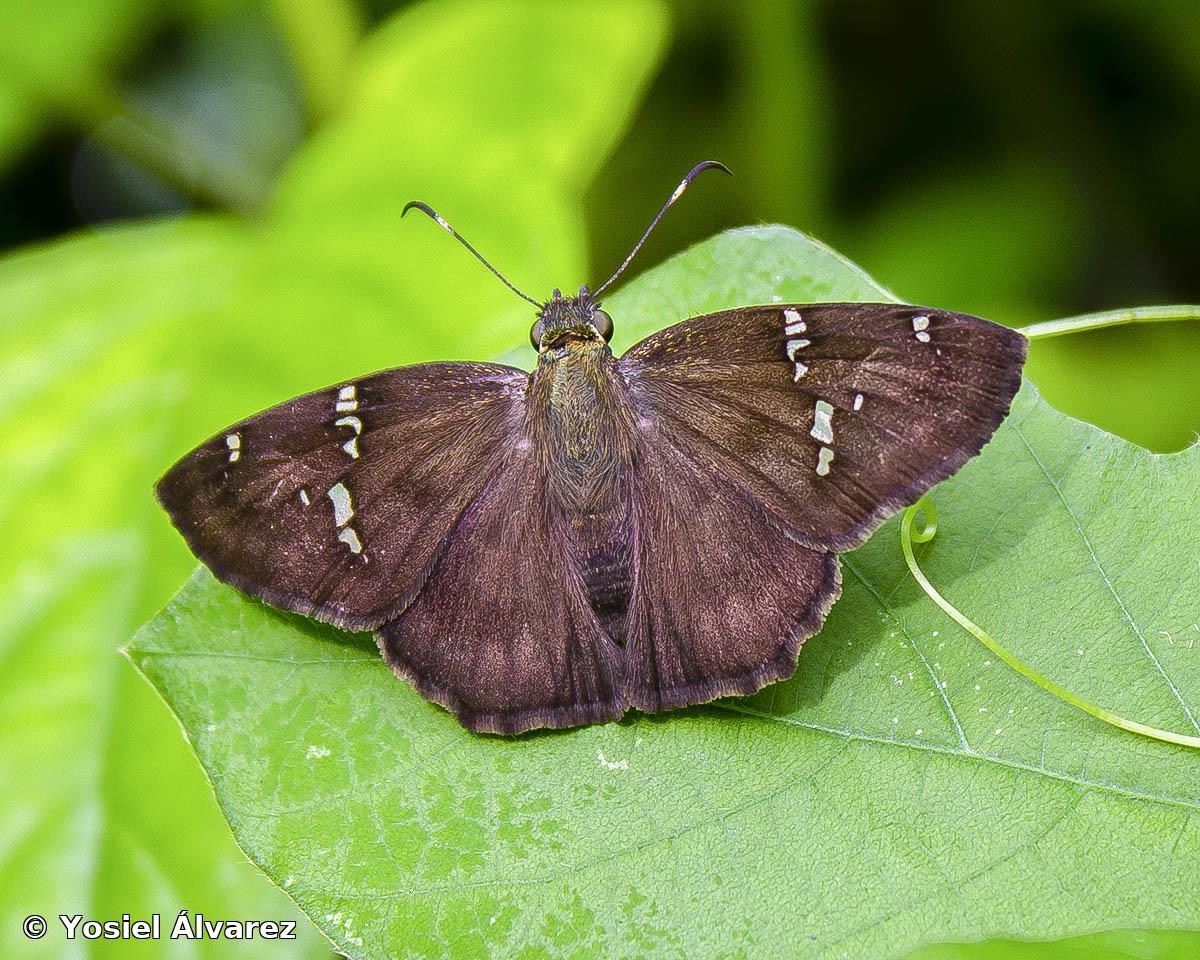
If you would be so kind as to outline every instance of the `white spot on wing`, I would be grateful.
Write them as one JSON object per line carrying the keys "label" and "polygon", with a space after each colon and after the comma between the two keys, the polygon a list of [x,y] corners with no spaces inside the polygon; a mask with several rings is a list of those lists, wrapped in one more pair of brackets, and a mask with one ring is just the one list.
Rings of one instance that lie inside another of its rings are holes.
{"label": "white spot on wing", "polygon": [[348,523],[354,514],[350,492],[344,484],[340,482],[333,486],[327,491],[327,495],[333,503],[335,524],[338,528]]}
{"label": "white spot on wing", "polygon": [[299,490],[299,497],[301,501],[306,507],[310,505],[311,501],[307,490],[303,488]]}
{"label": "white spot on wing", "polygon": [[822,443],[829,444],[833,442],[832,416],[834,412],[833,406],[824,400],[819,400],[815,402],[814,417],[814,424],[810,431],[810,435]]}
{"label": "white spot on wing", "polygon": [[864,400],[864,395],[860,393],[855,396],[853,403],[853,410],[858,412],[862,408]]}
{"label": "white spot on wing", "polygon": [[340,531],[338,535],[338,540],[346,544],[352,553],[359,554],[362,552],[362,545],[357,533],[353,527],[347,526]]}
{"label": "white spot on wing", "polygon": [[916,338],[919,342],[926,343],[930,342],[930,335],[927,331],[930,323],[928,315],[915,316],[912,320],[912,325]]}
{"label": "white spot on wing", "polygon": [[335,406],[336,412],[352,412],[358,409],[358,404],[355,385],[351,384],[340,388]]}
{"label": "white spot on wing", "polygon": [[809,368],[804,363],[796,361],[793,379],[797,382],[806,374]]}
{"label": "white spot on wing", "polygon": [[795,339],[793,340],[788,340],[786,344],[786,350],[789,360],[795,361],[795,355],[798,351],[811,345],[811,341],[806,339]]}
{"label": "white spot on wing", "polygon": [[[785,308],[783,312],[785,324],[784,331],[787,336],[793,336],[800,333],[804,333],[807,329],[807,325],[801,318],[800,312],[793,308]],[[793,341],[788,343],[789,355],[789,359],[794,360],[794,352],[792,348],[792,343],[797,341]],[[807,346],[809,341],[803,341],[803,346]]]}
{"label": "white spot on wing", "polygon": [[830,447],[822,446],[819,451],[818,462],[816,468],[817,475],[822,476],[828,475],[830,471],[830,465],[835,456],[834,452]]}
{"label": "white spot on wing", "polygon": [[233,433],[225,436],[225,443],[229,451],[228,458],[229,463],[237,462],[240,458],[241,448],[241,438],[239,433]]}
{"label": "white spot on wing", "polygon": [[[363,427],[362,420],[356,416],[344,416],[335,421],[335,427],[349,427],[356,435],[342,444],[342,449],[353,459],[359,459],[358,436],[362,433]],[[342,389],[353,391],[354,386]],[[338,407],[340,408],[343,403],[339,402]]]}

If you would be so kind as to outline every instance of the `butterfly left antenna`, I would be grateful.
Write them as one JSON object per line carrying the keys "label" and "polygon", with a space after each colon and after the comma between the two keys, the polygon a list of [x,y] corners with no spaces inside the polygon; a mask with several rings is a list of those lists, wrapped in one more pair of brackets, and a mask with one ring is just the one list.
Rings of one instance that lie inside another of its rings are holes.
{"label": "butterfly left antenna", "polygon": [[477,250],[442,217],[426,203],[418,201],[409,201],[402,210],[402,218],[412,208],[419,209],[457,240],[506,286],[513,292],[526,301],[539,308],[543,305],[517,288],[481,255]]}
{"label": "butterfly left antenna", "polygon": [[679,199],[690,184],[698,175],[709,169],[719,169],[728,175],[733,174],[725,165],[717,161],[708,160],[698,164],[689,171],[660,210],[631,251],[617,269],[592,295],[597,296],[617,279],[633,259],[669,208]]}

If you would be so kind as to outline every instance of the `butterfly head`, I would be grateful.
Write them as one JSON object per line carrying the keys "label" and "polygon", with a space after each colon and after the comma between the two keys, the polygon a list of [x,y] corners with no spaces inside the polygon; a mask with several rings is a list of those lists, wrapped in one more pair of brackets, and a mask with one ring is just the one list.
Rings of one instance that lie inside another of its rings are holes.
{"label": "butterfly head", "polygon": [[552,360],[565,355],[572,350],[605,348],[613,333],[613,324],[609,315],[600,309],[597,297],[621,276],[665,213],[679,198],[695,177],[706,170],[717,169],[729,174],[728,168],[716,161],[703,161],[692,168],[678,185],[632,249],[612,275],[593,292],[584,284],[577,295],[564,297],[557,288],[549,300],[540,303],[514,285],[490,263],[434,209],[422,201],[410,201],[403,207],[402,216],[412,209],[419,209],[458,241],[507,287],[518,296],[538,308],[538,319],[530,331],[531,343],[541,356]]}
{"label": "butterfly head", "polygon": [[585,284],[576,296],[564,296],[555,288],[551,298],[540,306],[537,319],[530,332],[531,345],[540,353],[564,351],[570,342],[598,345],[610,341],[613,334],[613,323]]}

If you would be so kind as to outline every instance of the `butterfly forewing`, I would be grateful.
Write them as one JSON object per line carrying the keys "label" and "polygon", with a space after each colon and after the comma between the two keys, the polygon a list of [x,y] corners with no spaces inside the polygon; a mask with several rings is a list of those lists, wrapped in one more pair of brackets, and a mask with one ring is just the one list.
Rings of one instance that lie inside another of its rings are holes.
{"label": "butterfly forewing", "polygon": [[954,471],[983,447],[1003,418],[1019,386],[1026,341],[1018,332],[963,314],[890,304],[818,304],[750,307],[697,317],[666,329],[633,346],[619,362],[637,397],[656,422],[665,442],[714,467],[794,535],[814,547],[845,550],[860,544],[881,521]]}
{"label": "butterfly forewing", "polygon": [[273,604],[356,630],[374,627],[399,613],[417,591],[464,509],[495,470],[521,423],[527,373],[496,364],[434,363],[381,372],[297,398],[226,429],[181,460],[158,484],[158,497],[198,557],[222,579]]}

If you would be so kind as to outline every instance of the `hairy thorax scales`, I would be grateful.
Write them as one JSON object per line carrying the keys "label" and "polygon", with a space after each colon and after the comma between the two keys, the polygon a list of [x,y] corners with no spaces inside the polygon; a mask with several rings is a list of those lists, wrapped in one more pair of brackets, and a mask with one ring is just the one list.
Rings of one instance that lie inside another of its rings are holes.
{"label": "hairy thorax scales", "polygon": [[568,341],[562,349],[543,352],[531,381],[527,405],[530,434],[545,474],[551,505],[567,518],[574,536],[574,551],[587,585],[590,601],[610,635],[619,640],[630,587],[630,512],[629,481],[634,445],[634,430],[625,396],[627,388],[607,344],[595,341]]}

